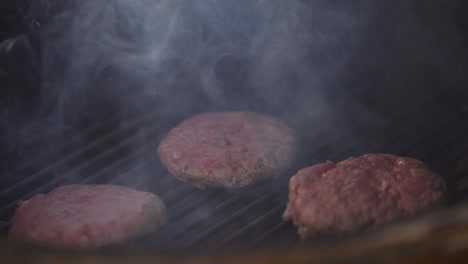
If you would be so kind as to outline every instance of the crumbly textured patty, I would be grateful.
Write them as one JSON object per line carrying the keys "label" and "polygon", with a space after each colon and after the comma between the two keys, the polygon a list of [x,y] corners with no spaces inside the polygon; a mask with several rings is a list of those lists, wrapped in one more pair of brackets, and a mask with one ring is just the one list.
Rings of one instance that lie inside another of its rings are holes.
{"label": "crumbly textured patty", "polygon": [[47,194],[38,194],[28,200],[21,202],[14,215],[9,235],[11,239],[62,247],[77,248],[93,248],[125,241],[155,230],[161,225],[164,219],[166,210],[165,206],[159,197],[153,194],[115,185],[69,185],[59,187]]}
{"label": "crumbly textured patty", "polygon": [[159,145],[158,152],[161,161],[172,174],[179,179],[193,183],[197,187],[202,188],[206,185],[222,187],[241,187],[253,184],[268,177],[274,176],[284,171],[291,164],[296,148],[296,139],[293,131],[280,121],[268,116],[251,112],[210,112],[196,115],[172,129]]}
{"label": "crumbly textured patty", "polygon": [[442,179],[432,171],[421,161],[388,154],[369,154],[359,157],[352,157],[337,163],[327,162],[302,169],[290,179],[289,188],[289,201],[283,219],[290,220],[298,227],[298,233],[303,239],[318,233],[345,233],[374,227],[406,215],[411,215],[425,209],[441,200],[446,187]]}

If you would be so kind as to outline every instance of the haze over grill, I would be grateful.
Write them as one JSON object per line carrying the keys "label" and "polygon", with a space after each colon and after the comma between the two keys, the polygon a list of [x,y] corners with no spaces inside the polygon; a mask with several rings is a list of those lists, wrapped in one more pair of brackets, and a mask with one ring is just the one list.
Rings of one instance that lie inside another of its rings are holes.
{"label": "haze over grill", "polygon": [[[297,1],[160,1],[140,0],[134,1],[120,0],[116,1],[81,1],[68,8],[49,24],[44,37],[44,51],[45,80],[52,80],[59,88],[59,112],[67,116],[84,115],[80,110],[74,114],[65,109],[79,101],[87,102],[97,97],[106,101],[110,109],[122,111],[139,109],[144,112],[185,113],[213,108],[250,107],[268,111],[281,111],[296,104],[300,96],[313,94],[317,98],[313,108],[323,109],[322,93],[317,92],[331,73],[342,67],[349,56],[333,56],[333,63],[324,57],[333,55],[330,45],[344,45],[336,40],[340,35],[352,31],[358,21],[347,14],[337,14],[319,5],[315,7],[314,16],[309,16],[311,10]],[[315,32],[310,32],[310,23],[317,23]],[[97,110],[104,111],[102,104],[98,104]],[[312,65],[316,70],[310,71]]]}
{"label": "haze over grill", "polygon": [[[57,131],[66,135],[63,139],[57,136],[51,137],[53,146],[69,139],[69,134],[76,134],[111,117],[117,117],[125,126],[128,113],[156,114],[165,120],[180,120],[200,111],[245,109],[279,115],[291,123],[316,122],[318,118],[325,129],[335,130],[342,119],[327,96],[325,88],[337,85],[335,75],[350,57],[346,53],[334,54],[343,47],[351,52],[355,42],[354,38],[343,38],[350,34],[359,35],[362,30],[362,19],[349,12],[324,3],[311,4],[298,1],[236,1],[232,0],[210,1],[187,1],[118,0],[114,1],[39,1],[33,3],[30,16],[32,25],[40,24],[36,18],[45,13],[52,16],[38,31],[41,54],[41,87],[42,93],[39,120],[28,125],[26,138]],[[44,144],[46,148],[52,144],[47,137]]]}
{"label": "haze over grill", "polygon": [[[49,1],[34,1],[30,17],[39,17],[43,14],[58,13],[41,29],[42,63],[43,109],[53,108],[53,122],[65,120],[72,123],[84,116],[93,119],[109,113],[120,114],[127,111],[158,112],[162,114],[184,114],[212,109],[246,108],[275,113],[283,113],[288,110],[300,113],[301,119],[320,116],[325,120],[341,119],[342,112],[335,106],[369,93],[376,94],[363,103],[348,104],[347,108],[360,123],[371,119],[379,124],[381,119],[379,111],[367,109],[384,97],[398,98],[398,94],[409,88],[435,86],[426,73],[439,70],[444,72],[441,82],[461,79],[458,74],[466,63],[459,59],[462,40],[448,15],[453,15],[457,5],[428,2],[424,4],[395,1],[390,4],[360,2],[356,3],[320,1],[213,0],[209,1],[126,0],[108,1]],[[427,28],[428,16],[433,22]]]}
{"label": "haze over grill", "polygon": [[[447,155],[441,160],[435,154],[427,165],[443,167],[465,147],[461,144],[455,153],[449,143],[458,137],[439,136],[441,131],[450,130],[463,134],[456,122],[461,119],[457,111],[446,110],[442,97],[433,97],[433,91],[466,87],[467,62],[464,39],[450,16],[461,10],[455,2],[427,1],[263,1],[223,0],[213,1],[52,1],[33,1],[30,25],[38,25],[36,13],[49,18],[34,32],[40,40],[41,98],[38,121],[15,123],[10,110],[4,123],[12,132],[2,140],[12,145],[20,130],[20,145],[41,137],[45,150],[66,144],[63,158],[59,155],[45,158],[35,167],[24,170],[40,176],[27,179],[20,189],[7,184],[8,208],[2,212],[2,222],[9,219],[8,211],[16,206],[15,200],[37,191],[46,191],[56,185],[79,182],[123,184],[157,193],[168,203],[168,212],[175,212],[169,222],[174,223],[174,229],[186,234],[184,242],[203,240],[210,232],[194,236],[199,230],[187,233],[177,223],[193,223],[203,218],[207,227],[220,219],[221,225],[213,225],[216,234],[221,237],[232,232],[223,225],[224,220],[235,223],[248,233],[262,225],[254,226],[256,215],[241,212],[280,207],[287,193],[287,184],[279,184],[269,192],[257,189],[250,191],[257,194],[268,193],[262,200],[274,201],[270,207],[250,198],[236,207],[251,229],[244,229],[236,219],[226,218],[225,211],[216,218],[212,217],[217,206],[212,192],[192,192],[166,177],[157,159],[155,148],[159,138],[174,124],[200,111],[245,109],[263,112],[280,118],[295,130],[300,137],[303,154],[293,170],[329,159],[336,161],[368,152],[387,152],[424,159],[445,145]],[[121,129],[114,133],[103,132],[80,138],[79,143],[67,144],[73,135],[81,136],[93,125],[102,125],[113,117],[121,121]],[[21,181],[23,174],[9,173],[12,182]],[[15,65],[24,70],[23,62],[14,58]],[[270,215],[264,219],[281,221],[279,216]],[[40,159],[42,155],[35,148],[31,155]],[[139,121],[149,114],[157,117]],[[21,79],[21,73],[7,77]],[[286,180],[293,173],[289,173],[278,181]],[[285,193],[281,198],[276,188]],[[197,208],[191,213],[184,213],[192,208]]]}
{"label": "haze over grill", "polygon": [[[388,124],[387,116],[395,107],[406,108],[433,95],[433,90],[443,90],[448,82],[454,87],[464,87],[467,81],[463,76],[467,65],[466,54],[462,49],[464,41],[450,16],[456,14],[457,4],[430,1],[409,3],[405,1],[380,2],[316,1],[219,0],[201,1],[180,0],[52,1],[34,1],[28,18],[32,25],[43,19],[43,13],[51,18],[39,28],[41,68],[41,101],[38,121],[26,123],[21,136],[25,139],[39,137],[52,131],[64,132],[65,138],[51,137],[44,140],[44,147],[65,143],[70,134],[79,134],[84,129],[113,117],[119,118],[124,126],[129,121],[127,113],[158,114],[160,120],[181,120],[199,111],[246,109],[268,113],[281,118],[297,131],[304,143],[304,165],[323,161],[324,157],[314,156],[316,142],[325,138],[336,139],[336,146],[349,141],[360,143],[363,130],[368,134]],[[408,117],[417,119],[425,113],[408,112]],[[363,146],[364,151],[374,151],[373,146]],[[375,133],[376,141],[385,137]]]}

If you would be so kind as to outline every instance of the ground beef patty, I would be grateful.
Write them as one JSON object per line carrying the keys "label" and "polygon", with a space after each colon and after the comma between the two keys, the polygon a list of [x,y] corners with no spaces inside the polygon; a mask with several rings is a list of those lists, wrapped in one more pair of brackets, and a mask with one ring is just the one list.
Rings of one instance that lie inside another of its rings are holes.
{"label": "ground beef patty", "polygon": [[293,131],[280,121],[268,116],[251,112],[217,112],[199,114],[185,121],[171,130],[158,146],[158,153],[162,162],[173,175],[182,180],[190,182],[202,189],[207,185],[222,187],[240,187],[250,185],[268,177],[277,175],[290,165],[296,148],[296,141]]}
{"label": "ground beef patty", "polygon": [[352,157],[338,163],[327,162],[302,169],[290,179],[289,190],[289,202],[283,216],[285,220],[291,220],[299,227],[298,232],[301,237],[305,238],[317,233],[336,233],[349,232],[377,226],[403,216],[413,214],[426,208],[441,200],[446,187],[441,178],[420,161],[388,154],[368,154],[357,158]]}
{"label": "ground beef patty", "polygon": [[9,235],[11,239],[40,243],[56,246],[76,248],[92,248],[122,242],[130,238],[136,237],[155,230],[163,221],[166,209],[159,197],[153,194],[115,185],[68,185],[59,187],[47,194],[38,194],[28,200],[21,202],[14,215]]}

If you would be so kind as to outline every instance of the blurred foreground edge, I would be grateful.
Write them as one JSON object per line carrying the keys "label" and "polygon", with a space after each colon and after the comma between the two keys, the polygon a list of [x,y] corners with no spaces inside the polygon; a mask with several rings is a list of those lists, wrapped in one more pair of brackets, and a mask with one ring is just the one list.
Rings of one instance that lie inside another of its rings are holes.
{"label": "blurred foreground edge", "polygon": [[66,251],[12,243],[5,239],[0,239],[0,255],[3,263],[144,263],[278,263],[468,263],[468,202],[465,201],[456,206],[438,210],[432,213],[419,217],[401,222],[363,235],[351,237],[338,242],[309,245],[305,244],[300,246],[281,249],[266,249],[248,252],[238,252],[210,254],[163,254],[152,251],[141,251],[121,250],[117,252],[100,250],[83,252]]}

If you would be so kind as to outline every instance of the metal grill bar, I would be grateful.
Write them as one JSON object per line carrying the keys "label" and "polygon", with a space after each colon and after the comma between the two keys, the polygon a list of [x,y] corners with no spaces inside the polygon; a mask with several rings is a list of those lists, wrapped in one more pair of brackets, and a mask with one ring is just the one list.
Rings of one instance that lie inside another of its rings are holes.
{"label": "metal grill bar", "polygon": [[[31,173],[28,177],[24,178],[19,177],[11,173],[6,176],[15,177],[20,180],[0,192],[0,197],[7,195],[23,184],[27,184],[32,183],[44,174],[53,170],[57,170],[62,167],[69,168],[79,165],[83,162],[89,162],[83,156],[92,157],[92,153],[98,153],[108,148],[110,143],[111,144],[119,138],[129,137],[125,140],[133,139],[139,135],[134,132],[138,131],[136,127],[130,127],[123,130],[118,131],[103,136],[94,141],[90,142],[85,146],[74,151],[65,156],[53,162],[48,166],[42,166],[45,164],[49,164],[49,162],[43,163],[40,169]],[[125,142],[120,142],[120,144],[125,144]]]}
{"label": "metal grill bar", "polygon": [[[105,183],[113,184],[119,180],[120,179],[127,177],[131,172],[136,170],[138,168],[133,168],[128,166],[124,168],[120,168],[119,170],[122,174],[117,175],[117,177],[111,181]],[[75,183],[78,184],[87,184],[91,183],[107,171],[108,171],[109,167],[106,168],[98,172],[94,175],[81,181]],[[10,222],[2,221],[3,225],[0,225],[0,230],[7,228],[10,224]],[[137,184],[141,184],[145,181],[141,180]],[[5,208],[2,210],[7,210],[12,208]],[[15,206],[16,208],[16,204],[14,204]]]}
{"label": "metal grill bar", "polygon": [[[222,247],[241,242],[248,246],[274,241],[284,245],[297,242],[296,230],[291,224],[282,222],[281,215],[285,208],[287,189],[287,184],[278,184],[249,191],[232,191],[217,189],[199,190],[169,175],[159,162],[156,155],[156,146],[166,127],[162,125],[154,125],[154,117],[145,117],[95,139],[79,149],[73,149],[73,143],[69,145],[70,153],[40,169],[27,178],[20,180],[0,193],[0,200],[6,201],[6,207],[0,208],[0,220],[8,220],[12,214],[18,199],[26,199],[39,192],[47,191],[61,184],[80,183],[109,183],[127,186],[156,193],[164,200],[168,209],[167,223],[157,231],[136,243],[150,243],[166,248]],[[443,105],[431,105],[436,99],[416,104],[407,104],[406,111],[422,111],[417,125],[409,120],[405,120],[405,111],[399,111],[387,120],[386,125],[374,127],[351,142],[339,138],[339,132],[324,139],[319,131],[310,137],[312,150],[308,151],[317,160],[329,159],[340,160],[348,156],[370,151],[392,152],[420,158],[444,167],[468,147],[468,139],[462,137],[468,130],[463,116],[451,114],[451,110]],[[462,145],[453,153],[445,147],[456,144]],[[28,166],[15,172],[28,173],[33,166]],[[381,135],[384,141],[374,140],[373,135]],[[454,133],[444,133],[447,129],[454,130]],[[286,181],[290,175],[285,175],[281,179]],[[444,117],[434,121],[433,117]],[[428,130],[422,135],[419,131]],[[390,111],[392,104],[386,109]],[[341,143],[340,149],[335,147]],[[445,157],[439,162],[441,156]]]}
{"label": "metal grill bar", "polygon": [[[171,228],[167,228],[163,230],[157,236],[170,236],[174,238],[180,238],[187,234],[188,230],[193,229],[198,225],[202,224],[207,219],[206,215],[201,214],[197,215],[189,214],[189,208],[184,213],[177,216],[171,217]],[[216,200],[208,204],[203,205],[204,208],[212,208],[212,211],[209,212],[209,215],[215,215],[221,213],[236,202],[236,200],[234,197],[226,198],[225,199],[226,195],[222,195],[219,197],[215,197]],[[193,207],[192,203],[189,207]]]}
{"label": "metal grill bar", "polygon": [[[177,238],[179,233],[180,234],[186,234],[187,229],[192,228],[193,228],[195,224],[189,225],[188,227],[190,228],[181,228],[181,225],[178,224],[185,221],[181,220],[183,218],[178,218],[179,222],[176,221],[177,224],[173,225],[178,227],[179,232],[175,232],[178,234],[174,237]],[[193,241],[189,242],[186,243],[185,246],[189,246],[194,244],[198,242],[195,238]],[[231,219],[232,215],[226,215],[224,211],[224,215],[223,216],[227,219]],[[181,241],[175,240],[173,244],[177,245]],[[182,241],[186,241],[186,237],[181,237],[180,240]],[[229,240],[235,240],[235,237],[231,235]],[[255,222],[253,223],[261,223],[261,220],[254,220]],[[221,222],[223,223],[218,225],[220,226],[224,226],[227,224],[223,222]],[[209,229],[205,232],[210,233],[214,232],[213,231]],[[259,219],[265,219],[268,217],[262,217],[262,214]],[[204,206],[199,204],[201,203],[194,203],[198,206]],[[267,212],[267,215],[272,213],[275,211],[269,212],[271,211]],[[240,210],[241,210],[246,207],[241,207]],[[237,210],[234,214],[238,214]],[[248,225],[249,229],[252,225]],[[196,229],[193,230],[200,230],[200,228]],[[279,226],[284,226],[281,224],[279,224]],[[245,232],[243,232],[238,233],[241,234]],[[187,206],[187,208],[189,207],[191,206]],[[278,213],[278,211],[275,212]],[[240,214],[242,214],[242,213],[238,213]]]}
{"label": "metal grill bar", "polygon": [[[149,116],[138,116],[129,121],[129,126],[122,126],[115,129],[110,129],[118,125],[118,120],[113,120],[97,126],[78,134],[72,135],[70,137],[65,143],[54,146],[39,155],[36,153],[29,158],[24,160],[21,164],[2,177],[6,179],[10,179],[10,184],[19,184],[19,182],[14,183],[13,180],[27,180],[40,172],[36,169],[44,170],[48,168],[43,165],[51,163],[51,164],[58,165],[66,159],[69,159],[78,154],[89,150],[94,147],[102,147],[110,139],[122,136],[124,132],[132,127],[144,125],[144,121],[148,121],[155,118],[155,115]],[[18,175],[29,175],[26,178],[18,177]],[[83,141],[87,141],[86,145],[82,146]],[[61,155],[65,152],[65,156]],[[91,138],[95,139],[90,141]]]}
{"label": "metal grill bar", "polygon": [[180,245],[177,240],[174,242],[182,247],[188,247],[194,245],[211,236],[216,232],[222,229],[226,229],[232,221],[235,221],[237,217],[239,217],[245,214],[254,209],[256,209],[265,201],[272,198],[272,194],[267,193],[262,196],[258,199],[253,202],[246,205],[242,207],[234,213],[229,215],[229,217],[223,219],[219,219],[219,221],[213,221],[216,223],[212,227],[207,229],[202,232],[198,233],[198,235],[194,236],[190,239],[184,239],[184,241],[180,241]]}
{"label": "metal grill bar", "polygon": [[[135,143],[141,134],[136,134],[122,141],[118,144],[106,149],[102,152],[84,162],[80,163],[75,167],[70,170],[63,173],[56,171],[58,168],[54,166],[47,169],[48,173],[45,173],[46,169],[40,174],[34,175],[35,178],[44,177],[48,180],[45,184],[39,185],[39,187],[33,186],[28,194],[22,196],[16,199],[12,202],[8,204],[0,210],[0,215],[2,218],[6,211],[11,210],[15,207],[18,200],[24,200],[29,198],[33,195],[37,193],[46,191],[62,183],[66,182],[70,183],[71,180],[80,177],[78,173],[85,175],[93,175],[94,173],[98,173],[109,167],[106,166],[118,166],[121,161],[130,156],[135,155],[140,151],[148,148],[148,145],[153,145],[157,142],[158,138],[154,138],[142,147],[137,148],[136,152],[134,151],[119,155],[119,151]],[[15,185],[0,194],[0,199],[3,200],[10,195],[19,189],[20,185]],[[157,126],[153,126],[148,132],[158,133],[156,132]],[[105,163],[109,165],[100,165],[99,162],[103,162],[107,159],[111,160]],[[87,173],[85,169],[92,170],[98,170],[96,171]],[[32,185],[36,182],[32,182]]]}
{"label": "metal grill bar", "polygon": [[254,246],[267,240],[273,235],[277,233],[278,233],[279,230],[287,228],[291,225],[290,223],[282,222],[268,229],[261,234],[256,237],[250,244],[250,246]]}
{"label": "metal grill bar", "polygon": [[[427,145],[423,143],[426,143],[436,136],[444,129],[456,127],[461,129],[454,129],[458,132],[450,138],[453,140],[460,139],[460,136],[468,132],[468,126],[462,126],[465,124],[465,120],[459,116],[458,117],[448,118],[444,119],[440,126],[430,135],[422,138],[413,145],[409,145],[408,150],[413,150],[418,147],[425,146]],[[259,242],[263,240],[276,233],[278,229],[284,228],[289,224],[280,223],[267,230],[262,234],[258,236],[254,241]],[[444,149],[445,144],[449,144],[449,142],[442,142],[430,151],[429,154],[435,154],[442,149]],[[343,153],[349,151],[350,146],[348,146],[339,151]],[[230,235],[227,241],[231,241],[236,238]],[[443,110],[437,110],[436,113],[443,115]],[[376,147],[376,149],[380,149],[385,148],[385,144],[380,147]],[[465,146],[468,146],[468,140],[465,139]],[[340,154],[337,152],[330,156],[336,156]],[[392,127],[393,123],[390,123],[388,127]],[[396,140],[399,137],[398,134],[395,137]],[[426,116],[430,119],[431,114]],[[405,147],[401,146],[400,150]],[[390,133],[394,135],[394,132]],[[415,152],[414,156],[415,154],[419,152]],[[454,122],[456,118],[456,122]]]}
{"label": "metal grill bar", "polygon": [[[71,146],[75,148],[81,144],[79,143],[87,138],[94,137],[92,136],[99,137],[103,132],[103,128],[111,126],[115,121],[109,121],[86,129],[80,133],[75,133],[67,138],[68,140],[62,144],[50,146],[42,151],[41,155],[36,155],[36,151],[32,152],[24,151],[25,156],[20,163],[18,163],[5,174],[4,177],[10,177],[18,174],[19,173],[25,173],[29,172],[38,165],[44,164],[44,161],[51,160],[56,161],[59,157],[57,153],[61,152],[64,153],[68,150],[71,151]],[[34,148],[36,149],[40,148],[39,143],[33,141],[32,146],[25,147],[28,149]],[[60,133],[56,132],[57,134],[52,135],[44,136],[44,138],[50,138]],[[66,132],[62,132],[62,134]]]}
{"label": "metal grill bar", "polygon": [[[263,226],[262,223],[270,219],[274,216],[281,215],[281,213],[284,209],[287,203],[281,203],[274,207],[258,217],[257,217],[252,221],[240,229],[227,235],[224,239],[222,239],[218,245],[219,247],[223,246],[228,243],[237,239],[241,236],[251,232],[250,235],[254,235],[258,232],[262,232],[257,228],[261,228]],[[275,218],[280,222],[281,218]]]}

